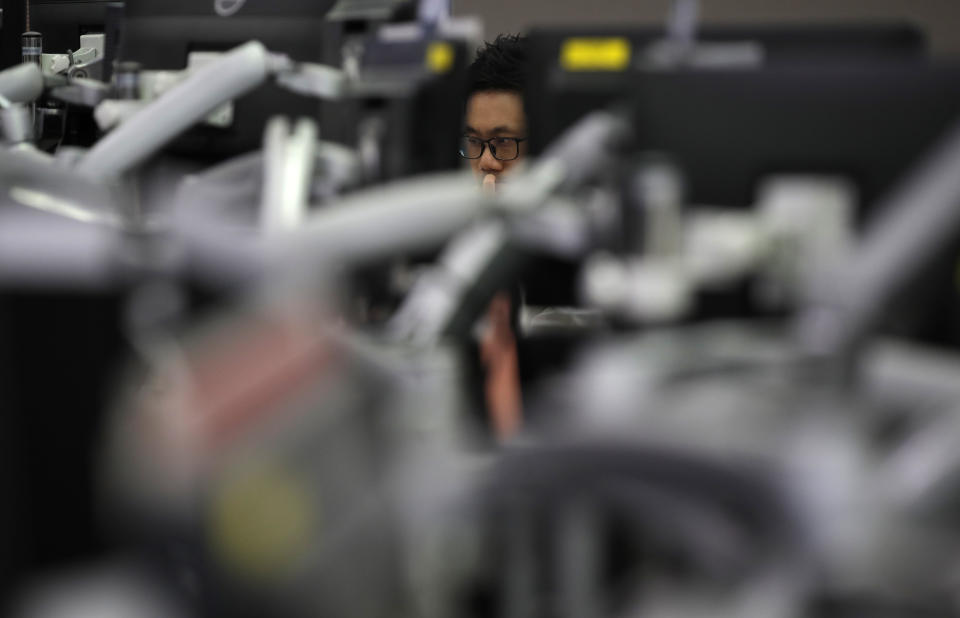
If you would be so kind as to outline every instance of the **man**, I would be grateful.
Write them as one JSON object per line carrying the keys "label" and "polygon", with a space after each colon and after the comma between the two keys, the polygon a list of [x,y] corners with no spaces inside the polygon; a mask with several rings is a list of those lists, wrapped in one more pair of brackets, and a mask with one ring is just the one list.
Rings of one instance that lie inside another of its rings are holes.
{"label": "man", "polygon": [[516,35],[499,35],[493,43],[487,43],[479,51],[469,70],[470,87],[465,112],[465,127],[460,152],[461,157],[468,159],[473,170],[485,189],[492,191],[505,175],[521,161],[526,150],[526,122],[523,103],[523,92],[526,51],[525,39]]}
{"label": "man", "polygon": [[[485,191],[493,192],[506,174],[521,161],[526,151],[526,122],[522,97],[526,54],[524,39],[516,35],[501,35],[492,43],[487,43],[481,48],[469,69],[470,88],[466,104],[464,133],[461,141],[460,156],[467,159]],[[481,358],[486,371],[485,393],[491,425],[498,438],[507,439],[519,429],[522,418],[521,395],[516,341],[511,324],[512,305],[509,293],[501,292],[496,295],[487,311],[487,327],[481,343]]]}

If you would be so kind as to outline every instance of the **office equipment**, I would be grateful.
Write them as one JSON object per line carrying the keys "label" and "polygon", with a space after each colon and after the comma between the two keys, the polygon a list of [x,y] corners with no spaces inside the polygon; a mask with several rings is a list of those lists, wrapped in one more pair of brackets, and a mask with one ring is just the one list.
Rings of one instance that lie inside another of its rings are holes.
{"label": "office equipment", "polygon": [[[248,0],[227,16],[218,15],[215,2],[143,0],[128,4],[121,23],[122,42],[118,59],[138,62],[144,70],[183,70],[191,52],[223,52],[251,40],[259,40],[269,51],[286,54],[295,61],[321,63],[324,17],[333,0],[285,0],[278,2],[270,0]],[[268,116],[281,112],[293,116],[319,117],[319,104],[315,99],[292,94],[272,85],[266,85],[234,101],[233,121],[226,127],[198,126],[177,140],[169,152],[200,160],[217,161],[258,148]]]}

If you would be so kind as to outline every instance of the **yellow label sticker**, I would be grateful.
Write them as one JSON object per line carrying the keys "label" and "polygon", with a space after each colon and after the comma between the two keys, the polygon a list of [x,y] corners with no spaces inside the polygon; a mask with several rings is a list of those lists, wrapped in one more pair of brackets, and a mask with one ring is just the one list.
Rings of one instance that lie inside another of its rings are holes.
{"label": "yellow label sticker", "polygon": [[631,56],[631,45],[628,39],[621,37],[607,37],[587,38],[580,37],[566,39],[563,43],[560,56],[560,64],[563,69],[569,71],[623,71],[629,67]]}
{"label": "yellow label sticker", "polygon": [[426,64],[428,69],[434,73],[446,73],[452,68],[454,60],[454,51],[453,47],[450,43],[438,41],[434,41],[429,44],[426,54]]}

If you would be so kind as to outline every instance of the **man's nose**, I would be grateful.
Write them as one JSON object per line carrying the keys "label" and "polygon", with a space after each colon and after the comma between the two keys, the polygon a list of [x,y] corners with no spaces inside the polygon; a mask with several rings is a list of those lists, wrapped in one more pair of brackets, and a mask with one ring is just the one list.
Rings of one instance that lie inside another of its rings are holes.
{"label": "man's nose", "polygon": [[493,155],[489,146],[487,145],[480,160],[480,169],[486,172],[497,172],[502,171],[503,167],[502,162],[496,159]]}

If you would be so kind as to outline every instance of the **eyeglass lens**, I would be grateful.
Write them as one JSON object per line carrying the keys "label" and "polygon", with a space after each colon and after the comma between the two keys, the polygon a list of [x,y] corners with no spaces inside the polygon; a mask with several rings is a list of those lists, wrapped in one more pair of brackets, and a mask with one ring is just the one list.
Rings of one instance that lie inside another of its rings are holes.
{"label": "eyeglass lens", "polygon": [[494,138],[486,142],[477,138],[465,137],[462,140],[460,152],[462,156],[471,159],[479,158],[482,154],[485,146],[489,146],[494,157],[500,160],[511,160],[517,158],[518,154],[518,141],[514,138]]}

